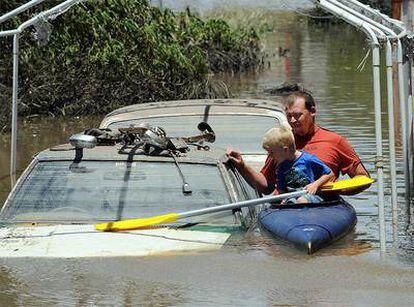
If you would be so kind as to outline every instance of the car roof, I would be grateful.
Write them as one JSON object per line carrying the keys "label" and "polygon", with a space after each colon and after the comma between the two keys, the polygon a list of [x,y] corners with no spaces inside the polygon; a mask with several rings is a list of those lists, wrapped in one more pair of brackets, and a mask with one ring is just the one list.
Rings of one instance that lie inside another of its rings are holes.
{"label": "car roof", "polygon": [[[132,146],[124,147],[120,144],[104,146],[99,145],[93,148],[87,149],[83,149],[82,161],[131,161],[164,162],[170,162],[174,160],[168,154],[158,155],[148,155],[143,153],[142,150],[135,150]],[[180,163],[187,163],[210,164],[215,165],[220,161],[225,162],[225,151],[226,150],[209,145],[209,149],[205,150],[196,146],[191,146],[189,151],[185,153],[181,153],[175,157]],[[35,159],[42,162],[51,161],[71,161],[75,159],[76,152],[74,147],[69,144],[62,144],[42,151],[36,155]]]}
{"label": "car roof", "polygon": [[279,118],[281,122],[285,122],[285,117],[282,103],[278,101],[265,100],[261,99],[196,99],[192,100],[164,101],[158,102],[137,104],[125,107],[115,110],[107,115],[100,124],[100,128],[106,128],[111,124],[115,122],[121,122],[136,119],[155,117],[184,116],[189,115],[202,115],[206,116],[213,115],[235,115],[239,114],[248,115],[265,116]]}

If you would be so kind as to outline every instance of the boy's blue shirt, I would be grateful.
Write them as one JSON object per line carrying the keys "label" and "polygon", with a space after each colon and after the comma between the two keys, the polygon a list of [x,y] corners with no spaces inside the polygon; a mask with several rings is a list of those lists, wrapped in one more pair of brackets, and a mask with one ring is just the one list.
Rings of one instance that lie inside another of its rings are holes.
{"label": "boy's blue shirt", "polygon": [[287,160],[283,162],[278,166],[276,170],[277,184],[277,189],[281,192],[292,191],[300,189],[304,187],[308,184],[317,180],[323,175],[329,174],[332,170],[327,166],[319,159],[315,156],[306,152],[302,151],[299,157],[292,161]]}

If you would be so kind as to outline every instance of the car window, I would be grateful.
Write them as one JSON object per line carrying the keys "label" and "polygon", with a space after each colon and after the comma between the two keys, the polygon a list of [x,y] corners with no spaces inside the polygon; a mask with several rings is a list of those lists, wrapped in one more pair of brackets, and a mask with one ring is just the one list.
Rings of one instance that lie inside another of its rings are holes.
{"label": "car window", "polygon": [[[239,201],[253,199],[260,197],[258,191],[246,182],[246,181],[238,171],[234,167],[230,167],[229,177],[235,189],[237,194],[240,198]],[[244,218],[244,222],[249,229],[255,221],[256,211],[256,206],[251,207],[247,207],[241,208]]]}
{"label": "car window", "polygon": [[[280,123],[279,120],[273,117],[246,115],[210,115],[207,121],[214,131],[216,135],[215,145],[224,148],[231,147],[236,148],[246,153],[259,153],[264,152],[261,145],[263,136],[267,130]],[[165,117],[149,118],[111,123],[108,128],[113,129],[143,122],[163,127],[169,136],[187,136],[201,134],[197,127],[198,123],[203,121],[203,116],[193,116],[185,116]]]}
{"label": "car window", "polygon": [[191,164],[179,163],[186,180],[192,188],[192,194],[184,195],[182,191],[182,182],[177,168],[174,163],[158,162],[134,162],[130,163],[110,161],[83,161],[75,167],[71,167],[71,161],[48,161],[38,163],[24,180],[20,183],[6,204],[8,209],[2,212],[2,218],[13,220],[67,220],[80,219],[115,220],[129,218],[147,217],[174,212],[180,212],[229,203],[230,199],[227,190],[217,167],[213,165]]}

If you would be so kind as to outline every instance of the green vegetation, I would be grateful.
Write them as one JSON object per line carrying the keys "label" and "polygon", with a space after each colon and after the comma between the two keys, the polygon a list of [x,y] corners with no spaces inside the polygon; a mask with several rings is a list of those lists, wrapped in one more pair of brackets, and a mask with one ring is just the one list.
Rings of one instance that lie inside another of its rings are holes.
{"label": "green vegetation", "polygon": [[[51,31],[49,42],[44,46],[39,46],[35,40],[33,27],[23,33],[21,40],[19,92],[20,103],[19,113],[25,115],[47,114],[52,115],[78,115],[108,112],[119,106],[150,101],[223,96],[210,81],[211,73],[226,71],[243,71],[257,68],[260,63],[258,56],[259,40],[257,33],[252,29],[232,28],[222,19],[202,19],[188,11],[176,14],[169,10],[150,6],[147,0],[89,0],[73,7],[64,14],[49,22]],[[11,98],[12,38],[0,38],[0,103],[4,106],[0,112],[0,128],[9,123]],[[2,30],[13,29],[22,20],[26,20],[36,12],[32,11],[27,15],[22,15],[0,26]],[[16,0],[2,0],[1,15],[28,1]],[[57,1],[47,1],[41,6],[50,8]]]}
{"label": "green vegetation", "polygon": [[360,2],[368,5],[372,7],[373,8],[377,9],[383,13],[388,15],[391,16],[392,10],[392,1],[390,0],[360,0]]}

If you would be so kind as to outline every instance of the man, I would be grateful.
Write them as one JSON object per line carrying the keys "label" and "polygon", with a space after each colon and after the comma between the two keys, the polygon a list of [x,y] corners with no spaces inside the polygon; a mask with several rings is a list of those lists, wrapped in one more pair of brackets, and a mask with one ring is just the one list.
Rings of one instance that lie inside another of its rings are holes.
{"label": "man", "polygon": [[[315,102],[312,96],[308,93],[304,91],[299,91],[289,95],[286,99],[286,103],[285,110],[288,122],[290,125],[294,134],[296,146],[298,150],[303,150],[316,156],[332,170],[336,180],[340,173],[345,174],[352,178],[359,175],[370,176],[355,151],[345,138],[316,124],[316,115],[317,111]],[[259,174],[250,166],[244,163],[243,159],[240,153],[231,149],[227,149],[227,154],[238,170],[247,181],[261,192],[267,194],[271,193],[275,190],[276,184],[276,162],[268,155],[265,164]],[[367,188],[366,186],[362,189],[354,189],[341,193],[350,195],[358,193]]]}

